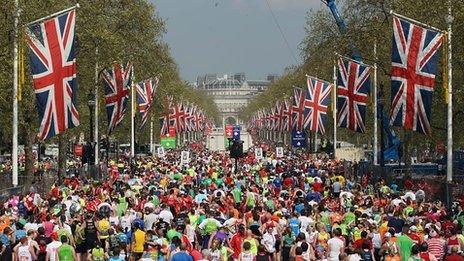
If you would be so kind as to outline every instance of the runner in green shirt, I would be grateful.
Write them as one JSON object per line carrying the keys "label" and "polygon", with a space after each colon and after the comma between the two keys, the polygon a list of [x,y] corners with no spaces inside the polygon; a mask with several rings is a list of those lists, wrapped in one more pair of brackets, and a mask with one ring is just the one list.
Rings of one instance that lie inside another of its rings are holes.
{"label": "runner in green shirt", "polygon": [[57,256],[59,261],[70,261],[77,260],[76,255],[74,248],[70,245],[69,245],[67,236],[63,235],[61,238],[62,245],[57,249]]}
{"label": "runner in green shirt", "polygon": [[410,231],[408,226],[403,226],[402,233],[402,235],[397,238],[397,244],[399,248],[400,256],[402,261],[408,261],[408,260],[411,255],[411,249],[414,244],[413,240],[406,234]]}
{"label": "runner in green shirt", "polygon": [[235,203],[240,203],[241,201],[241,197],[242,193],[240,189],[237,187],[235,187],[232,191],[232,193]]}

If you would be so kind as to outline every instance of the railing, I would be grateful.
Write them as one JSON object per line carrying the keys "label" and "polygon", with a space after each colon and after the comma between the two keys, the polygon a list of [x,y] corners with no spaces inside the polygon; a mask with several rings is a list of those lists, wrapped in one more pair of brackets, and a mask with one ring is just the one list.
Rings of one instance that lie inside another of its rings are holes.
{"label": "railing", "polygon": [[[0,203],[12,195],[24,194],[33,191],[43,194],[46,194],[50,190],[52,185],[58,182],[58,172],[55,168],[41,173],[36,173],[31,177],[22,174],[18,176],[18,186],[14,187],[12,183],[12,172],[5,172],[0,174]],[[95,180],[103,179],[106,175],[105,167],[100,169],[96,166],[90,165],[92,166],[88,166],[77,168],[68,168],[63,177],[64,178],[73,176],[84,177],[88,179],[97,179]],[[32,177],[31,186],[27,188],[25,186],[26,180]]]}

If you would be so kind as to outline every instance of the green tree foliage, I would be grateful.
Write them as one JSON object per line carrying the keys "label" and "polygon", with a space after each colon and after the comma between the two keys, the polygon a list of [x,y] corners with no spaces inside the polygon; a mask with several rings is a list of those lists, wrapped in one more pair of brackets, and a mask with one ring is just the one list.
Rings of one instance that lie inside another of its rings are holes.
{"label": "green tree foliage", "polygon": [[[392,18],[390,10],[442,29],[447,29],[447,1],[409,0],[342,0],[337,2],[343,18],[347,22],[348,32],[344,35],[340,34],[334,19],[328,8],[315,11],[311,9],[307,14],[305,29],[306,34],[300,45],[301,53],[304,63],[294,70],[286,74],[272,85],[266,92],[257,97],[242,112],[242,117],[250,117],[258,108],[267,108],[273,105],[275,101],[291,93],[292,86],[305,86],[305,74],[315,76],[332,82],[335,53],[351,57],[350,43],[359,50],[365,63],[378,65],[378,87],[383,90],[385,108],[388,112],[390,105],[390,80],[392,29]],[[464,100],[463,91],[459,84],[463,81],[464,57],[464,51],[460,43],[464,40],[464,29],[461,25],[464,21],[464,1],[453,1],[453,51],[454,121],[454,133],[459,132],[464,112],[463,106]],[[426,136],[396,128],[402,139],[418,148],[426,145],[434,147],[437,142],[446,140],[446,124],[447,114],[442,75],[444,67],[442,63],[436,79],[436,84],[432,107],[432,136]],[[350,141],[356,143],[369,143],[372,137],[373,123],[373,97],[371,93],[367,111],[366,134],[358,135],[344,129],[338,128],[339,139]],[[454,144],[462,145],[464,141],[463,136],[455,135]],[[329,120],[327,136],[332,136],[333,122]],[[377,43],[377,58],[374,54],[374,47]],[[330,110],[328,119],[333,118]],[[444,53],[442,47],[441,58]]]}
{"label": "green tree foliage", "polygon": [[[187,84],[180,79],[178,67],[171,55],[169,47],[163,40],[163,36],[166,32],[165,24],[158,14],[157,8],[146,0],[78,0],[80,6],[77,10],[77,22],[76,26],[78,79],[78,109],[80,116],[81,126],[66,132],[66,139],[71,140],[78,137],[83,132],[87,138],[89,131],[89,109],[87,104],[90,95],[94,95],[95,83],[95,72],[111,66],[115,63],[124,63],[131,60],[134,65],[136,82],[160,75],[160,82],[151,116],[158,124],[158,119],[162,112],[162,102],[167,95],[173,95],[195,103],[204,108],[210,119],[218,116],[217,109],[211,99],[204,94],[191,90]],[[1,129],[1,141],[7,148],[11,141],[11,136],[12,106],[12,81],[13,61],[12,57],[13,41],[13,20],[14,8],[12,0],[7,0],[0,8],[0,56],[3,61],[0,65],[0,111],[3,112],[0,122],[5,127]],[[67,0],[20,0],[21,11],[20,22],[21,26],[37,19],[69,7],[75,5],[77,1]],[[30,84],[30,73],[28,67],[28,60],[26,54],[26,84],[22,90],[23,99],[19,104],[21,126],[20,132],[35,136],[38,128],[38,123],[33,90]],[[99,127],[100,133],[106,134],[107,121],[104,103],[102,82],[98,79],[99,89],[98,96]],[[123,142],[127,142],[130,128],[130,107],[120,126],[115,131],[113,136]],[[143,141],[147,141],[148,127],[137,131],[137,136]],[[24,26],[19,36],[24,48]],[[24,143],[27,136],[20,133],[20,143]],[[137,125],[141,117],[136,113]],[[48,142],[57,142],[55,138]]]}

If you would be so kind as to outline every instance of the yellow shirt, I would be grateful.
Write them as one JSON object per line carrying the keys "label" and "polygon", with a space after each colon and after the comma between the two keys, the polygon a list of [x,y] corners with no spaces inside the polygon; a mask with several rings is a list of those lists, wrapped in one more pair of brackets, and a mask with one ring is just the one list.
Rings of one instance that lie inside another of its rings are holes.
{"label": "yellow shirt", "polygon": [[133,252],[138,253],[143,253],[145,240],[145,232],[139,229],[137,229],[134,234]]}
{"label": "yellow shirt", "polygon": [[109,237],[109,234],[110,224],[108,220],[108,219],[105,218],[101,220],[98,223],[99,237],[101,239],[105,239]]}

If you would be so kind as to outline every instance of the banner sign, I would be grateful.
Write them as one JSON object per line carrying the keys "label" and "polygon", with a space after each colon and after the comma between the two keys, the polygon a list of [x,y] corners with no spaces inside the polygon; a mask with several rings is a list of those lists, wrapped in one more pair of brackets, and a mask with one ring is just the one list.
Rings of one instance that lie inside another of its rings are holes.
{"label": "banner sign", "polygon": [[165,138],[161,138],[160,144],[161,146],[162,147],[166,149],[175,149],[176,147],[176,138],[166,137]]}
{"label": "banner sign", "polygon": [[169,131],[168,136],[172,138],[176,137],[176,133],[175,128],[174,126],[169,126]]}
{"label": "banner sign", "polygon": [[233,135],[233,126],[229,124],[225,126],[225,136],[228,137],[232,137]]}
{"label": "banner sign", "polygon": [[305,132],[299,131],[294,131],[296,130],[292,131],[292,146],[298,148],[303,148],[307,146],[307,144]]}
{"label": "banner sign", "polygon": [[256,148],[255,151],[255,157],[258,161],[259,160],[263,159],[263,149],[261,148]]}
{"label": "banner sign", "polygon": [[181,154],[181,163],[182,165],[187,164],[190,162],[189,153],[189,151],[182,151]]}
{"label": "banner sign", "polygon": [[157,154],[159,158],[164,158],[165,156],[165,152],[164,147],[161,146],[157,148]]}
{"label": "banner sign", "polygon": [[233,139],[236,140],[240,140],[240,135],[241,129],[240,125],[234,125],[233,128]]}

